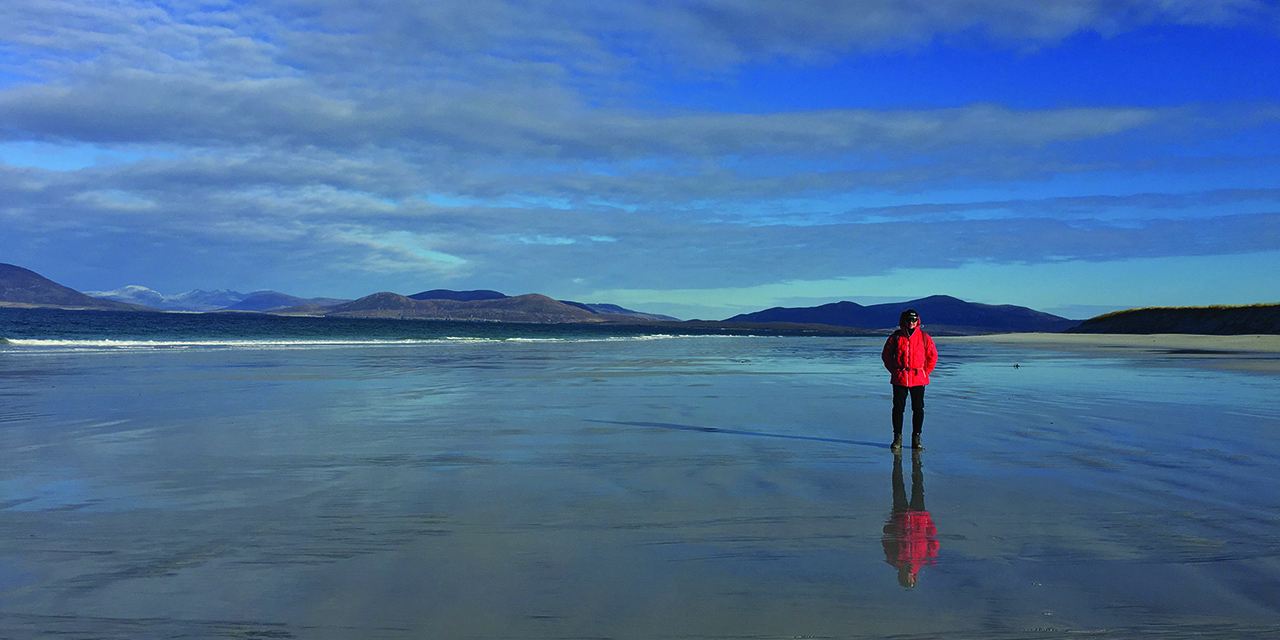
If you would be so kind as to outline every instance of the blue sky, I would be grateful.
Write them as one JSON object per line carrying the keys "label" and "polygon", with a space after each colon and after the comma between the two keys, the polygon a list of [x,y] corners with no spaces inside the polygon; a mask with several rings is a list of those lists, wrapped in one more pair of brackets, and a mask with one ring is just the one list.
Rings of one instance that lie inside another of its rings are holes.
{"label": "blue sky", "polygon": [[176,2],[13,0],[0,9],[0,258],[81,290],[108,290],[139,283],[170,295],[193,289],[276,290],[300,296],[358,297],[379,291],[480,288],[626,306],[680,317],[714,319],[774,306],[808,306],[841,300],[872,303],[948,293],[975,302],[1024,305],[1077,318],[1132,306],[1259,303],[1280,298],[1280,7],[1255,0],[899,0],[661,0],[580,3],[519,0]]}

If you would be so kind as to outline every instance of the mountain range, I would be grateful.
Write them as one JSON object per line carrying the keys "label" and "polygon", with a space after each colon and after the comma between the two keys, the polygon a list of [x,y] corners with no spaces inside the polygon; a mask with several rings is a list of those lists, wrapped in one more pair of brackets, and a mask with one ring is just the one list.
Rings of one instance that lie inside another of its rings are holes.
{"label": "mountain range", "polygon": [[634,311],[612,304],[561,301],[537,294],[510,296],[491,290],[455,291],[436,288],[407,296],[384,291],[354,300],[297,297],[273,291],[259,291],[248,294],[227,290],[193,291],[168,297],[144,286],[131,285],[114,291],[83,293],[57,283],[27,269],[0,262],[0,307],[23,307],[131,311],[241,311],[293,315],[551,323],[594,323],[657,324],[669,327],[755,329],[791,331],[837,331],[845,333],[884,333],[896,326],[900,311],[913,307],[931,334],[954,334],[1030,332],[1059,332],[1137,334],[1162,333],[1211,334],[1280,334],[1280,304],[1132,309],[1106,314],[1081,322],[1019,306],[972,303],[949,296],[939,295],[902,302],[864,306],[847,301],[802,308],[777,307],[717,321],[681,321],[669,316]]}
{"label": "mountain range", "polygon": [[200,290],[168,296],[143,286],[131,285],[113,291],[84,293],[92,296],[169,311],[251,311],[298,315],[319,315],[343,317],[370,317],[528,322],[595,322],[626,319],[656,321],[677,321],[672,317],[633,311],[613,304],[587,304],[569,301],[557,301],[535,294],[511,297],[493,290],[459,291],[434,289],[407,296],[386,292],[370,295],[355,301],[331,298],[302,298],[273,291],[260,291],[248,294],[227,290],[204,291]]}
{"label": "mountain range", "polygon": [[630,310],[613,304],[588,304],[570,301],[559,301],[537,294],[510,296],[491,290],[461,291],[434,289],[407,296],[386,292],[374,294],[354,301],[334,298],[303,298],[273,291],[259,291],[248,294],[223,289],[212,291],[197,290],[175,295],[165,295],[144,286],[132,285],[111,291],[78,292],[21,267],[0,263],[0,306],[52,307],[78,309],[104,309],[146,311],[185,311],[190,312],[245,311],[295,315],[527,322],[677,322],[676,318]]}
{"label": "mountain range", "polygon": [[182,311],[203,312],[223,310],[238,311],[267,311],[278,308],[307,305],[330,306],[349,301],[344,299],[322,298],[307,299],[272,291],[259,291],[247,294],[225,289],[210,291],[196,290],[174,295],[165,295],[144,286],[130,285],[111,291],[85,291],[85,295],[169,311]]}
{"label": "mountain range", "polygon": [[53,282],[19,266],[0,264],[0,306],[37,306],[92,309],[212,311],[251,311],[290,315],[553,323],[654,323],[678,326],[727,326],[795,330],[886,331],[896,326],[900,311],[914,307],[931,333],[1059,332],[1080,324],[1076,321],[1018,306],[977,304],[942,295],[898,303],[865,306],[846,301],[805,308],[776,308],[734,316],[723,321],[682,321],[666,316],[640,312],[609,304],[589,304],[557,300],[538,294],[510,296],[491,290],[457,291],[434,289],[407,296],[385,291],[349,301],[330,298],[302,298],[271,291],[244,294],[228,290],[206,291],[199,290],[168,297],[148,288],[134,285],[113,291],[95,292],[105,297],[89,296]]}

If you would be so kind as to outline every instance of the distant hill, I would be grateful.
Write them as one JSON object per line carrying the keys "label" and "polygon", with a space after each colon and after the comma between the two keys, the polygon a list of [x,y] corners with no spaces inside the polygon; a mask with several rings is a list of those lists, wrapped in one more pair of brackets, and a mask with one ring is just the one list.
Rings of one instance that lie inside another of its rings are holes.
{"label": "distant hill", "polygon": [[678,322],[678,318],[659,314],[654,314],[630,310],[614,304],[594,303],[588,304],[564,300],[560,302],[599,314],[605,314],[623,316],[636,320],[655,321],[665,321]]}
{"label": "distant hill", "polygon": [[419,300],[388,292],[382,292],[324,310],[326,316],[453,320],[547,323],[600,322],[616,318],[559,302],[543,295],[532,294],[494,299],[466,300],[432,299]]}
{"label": "distant hill", "polygon": [[774,322],[816,324],[867,329],[891,329],[897,327],[900,313],[910,307],[918,312],[927,331],[941,333],[1059,332],[1077,325],[1077,321],[1015,305],[992,305],[967,302],[950,296],[936,295],[925,298],[903,302],[865,306],[846,301],[805,308],[775,308],[728,318],[724,322]]}
{"label": "distant hill", "polygon": [[0,263],[0,306],[46,307],[79,309],[129,310],[133,311],[154,310],[143,306],[92,297],[54,282],[29,270],[13,265]]}
{"label": "distant hill", "polygon": [[[406,297],[416,300],[445,300],[465,302],[488,300],[499,300],[511,297],[496,291],[488,290],[458,291],[439,289],[435,289],[411,295]],[[557,301],[596,314],[604,314],[626,316],[636,320],[655,321],[679,321],[673,317],[636,311],[612,304],[589,304],[565,300]]]}
{"label": "distant hill", "polygon": [[330,298],[303,298],[274,291],[260,291],[250,294],[242,300],[221,310],[230,311],[244,311],[267,312],[281,309],[308,306],[321,307],[328,307],[350,302],[350,300]]}
{"label": "distant hill", "polygon": [[1218,335],[1280,334],[1280,304],[1261,304],[1248,306],[1226,306],[1143,308],[1115,312],[1089,319],[1069,331],[1079,333],[1143,334],[1168,333]]}

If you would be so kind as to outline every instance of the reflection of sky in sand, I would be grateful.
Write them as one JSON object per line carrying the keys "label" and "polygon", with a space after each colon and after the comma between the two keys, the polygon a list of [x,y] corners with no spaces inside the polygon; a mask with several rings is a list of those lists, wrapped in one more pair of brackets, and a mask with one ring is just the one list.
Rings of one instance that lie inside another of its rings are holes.
{"label": "reflection of sky in sand", "polygon": [[514,636],[716,637],[775,634],[850,637],[937,633],[1016,637],[1030,629],[1088,630],[1109,638],[1155,629],[1245,634],[1280,626],[1277,508],[1277,377],[996,345],[940,344],[943,362],[928,395],[922,475],[940,546],[935,565],[923,567],[917,587],[905,591],[885,562],[884,529],[892,501],[893,456],[888,452],[888,386],[877,360],[879,340],[707,338],[634,343],[496,344],[416,348],[351,348],[290,353],[204,352],[61,356],[0,362],[0,529],[0,628],[102,634],[141,624],[145,635],[226,635],[231,628],[314,637]]}

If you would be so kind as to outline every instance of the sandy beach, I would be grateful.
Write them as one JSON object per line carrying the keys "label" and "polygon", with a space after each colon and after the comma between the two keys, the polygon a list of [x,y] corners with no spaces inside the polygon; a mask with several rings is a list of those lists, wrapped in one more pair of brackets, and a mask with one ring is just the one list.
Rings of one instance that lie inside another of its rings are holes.
{"label": "sandy beach", "polygon": [[948,337],[944,340],[960,344],[989,344],[1012,345],[1069,351],[1081,354],[1128,357],[1136,359],[1152,359],[1167,363],[1266,373],[1280,373],[1280,335],[1236,335],[1228,336],[1173,334],[1128,335],[1108,334],[1022,333],[976,336]]}
{"label": "sandy beach", "polygon": [[1113,334],[1030,333],[1019,333],[946,338],[960,342],[983,342],[1037,346],[1078,348],[1099,347],[1171,350],[1197,349],[1242,352],[1280,353],[1280,335],[1233,335],[1229,336],[1172,334],[1127,335]]}
{"label": "sandy beach", "polygon": [[[887,448],[889,391],[876,338],[694,338],[585,342],[502,342],[312,349],[184,349],[0,356],[0,637],[219,638],[1133,638],[1241,638],[1280,634],[1280,411],[1276,337],[1034,336],[939,338],[941,361],[928,394],[927,451],[895,459]],[[905,494],[934,532],[904,532],[899,510]],[[900,566],[916,546],[914,587],[903,587]]]}

